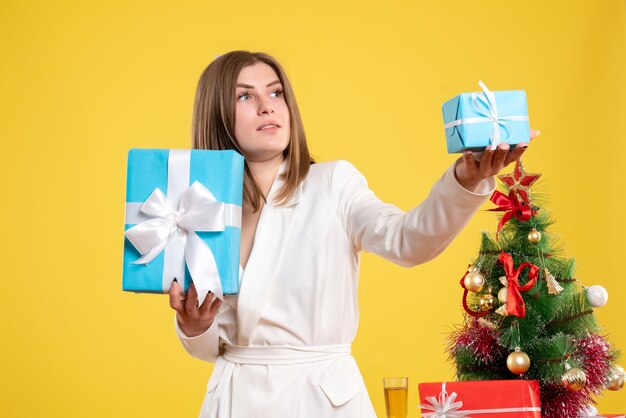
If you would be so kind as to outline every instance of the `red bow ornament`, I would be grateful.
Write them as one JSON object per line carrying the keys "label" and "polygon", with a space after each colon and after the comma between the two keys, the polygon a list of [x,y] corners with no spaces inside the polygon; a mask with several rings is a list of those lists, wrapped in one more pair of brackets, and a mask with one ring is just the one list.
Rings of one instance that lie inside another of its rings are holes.
{"label": "red bow ornament", "polygon": [[536,216],[536,210],[534,210],[523,202],[519,202],[517,198],[514,190],[511,190],[508,196],[498,191],[494,192],[491,197],[490,200],[498,206],[498,208],[490,209],[490,211],[504,211],[505,213],[499,222],[497,231],[499,232],[507,221],[511,218],[514,217],[521,221],[528,221],[531,217]]}
{"label": "red bow ornament", "polygon": [[[522,263],[516,270],[514,267],[514,263],[510,254],[502,252],[498,258],[498,262],[503,265],[506,275],[507,299],[506,304],[499,308],[496,312],[504,316],[509,315],[513,315],[521,318],[525,317],[526,311],[525,304],[520,292],[526,292],[532,289],[538,277],[539,267],[527,262]],[[529,267],[528,278],[528,282],[522,286],[519,283],[519,276],[521,272],[525,267]]]}

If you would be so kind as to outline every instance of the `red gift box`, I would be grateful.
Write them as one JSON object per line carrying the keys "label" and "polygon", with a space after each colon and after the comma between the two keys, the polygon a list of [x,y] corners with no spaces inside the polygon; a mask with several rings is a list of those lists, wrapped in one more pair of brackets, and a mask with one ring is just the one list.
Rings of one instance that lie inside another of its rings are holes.
{"label": "red gift box", "polygon": [[422,417],[426,418],[479,416],[483,414],[487,417],[512,418],[541,418],[539,382],[534,380],[496,380],[494,381],[473,381],[453,382],[419,383],[418,388],[420,397]]}

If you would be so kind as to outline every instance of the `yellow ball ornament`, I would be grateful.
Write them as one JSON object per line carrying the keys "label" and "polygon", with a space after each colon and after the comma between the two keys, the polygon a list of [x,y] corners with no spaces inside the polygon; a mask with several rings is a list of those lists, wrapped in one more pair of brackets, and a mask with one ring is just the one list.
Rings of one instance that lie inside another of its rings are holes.
{"label": "yellow ball ornament", "polygon": [[514,352],[510,353],[506,360],[507,367],[512,373],[517,374],[522,374],[526,372],[530,367],[530,358],[526,353],[522,352],[520,348],[516,347]]}
{"label": "yellow ball ornament", "polygon": [[467,290],[472,292],[477,293],[483,290],[486,284],[486,281],[484,277],[480,272],[478,268],[474,266],[470,266],[466,275],[464,279],[464,285]]}
{"label": "yellow ball ornament", "polygon": [[485,294],[480,297],[479,303],[480,309],[484,312],[489,311],[493,309],[496,303],[496,299],[493,295],[489,294]]}
{"label": "yellow ball ornament", "polygon": [[541,232],[534,228],[532,228],[528,235],[528,241],[532,243],[537,243],[541,240],[542,236]]}
{"label": "yellow ball ornament", "polygon": [[498,293],[498,300],[503,304],[507,302],[508,292],[508,288],[506,287],[502,288],[501,288]]}
{"label": "yellow ball ornament", "polygon": [[620,366],[613,366],[612,370],[606,385],[607,390],[616,391],[620,390],[624,387],[625,373],[624,369]]}
{"label": "yellow ball ornament", "polygon": [[567,364],[564,365],[566,370],[562,377],[562,384],[572,391],[579,391],[585,387],[586,381],[586,376],[583,370],[577,368],[573,368]]}

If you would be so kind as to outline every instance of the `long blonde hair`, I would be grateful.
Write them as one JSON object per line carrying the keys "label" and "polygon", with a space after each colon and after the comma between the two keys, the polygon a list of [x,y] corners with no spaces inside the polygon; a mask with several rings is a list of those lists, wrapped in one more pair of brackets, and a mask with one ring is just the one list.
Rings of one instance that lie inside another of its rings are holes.
{"label": "long blonde hair", "polygon": [[[273,68],[282,84],[285,99],[290,115],[290,141],[283,154],[288,166],[284,185],[277,195],[278,204],[284,204],[292,197],[296,189],[308,174],[309,168],[314,161],[309,152],[302,122],[294,93],[286,73],[276,59],[266,53],[237,50],[229,52],[216,58],[203,72],[199,80],[195,97],[192,126],[192,145],[194,149],[225,150],[231,149],[241,152],[234,134],[235,128],[236,82],[242,68],[258,63],[264,63]],[[255,212],[261,208],[261,199],[266,199],[246,163],[244,177],[244,201],[250,202]]]}

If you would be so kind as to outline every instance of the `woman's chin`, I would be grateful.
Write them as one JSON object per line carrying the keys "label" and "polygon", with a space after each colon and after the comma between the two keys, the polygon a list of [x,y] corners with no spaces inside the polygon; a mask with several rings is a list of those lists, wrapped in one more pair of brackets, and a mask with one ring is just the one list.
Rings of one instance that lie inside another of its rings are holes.
{"label": "woman's chin", "polygon": [[282,162],[284,158],[283,153],[285,148],[275,148],[277,149],[261,150],[257,150],[250,152],[245,152],[245,157],[248,162],[256,162],[258,163],[263,162],[278,161]]}

